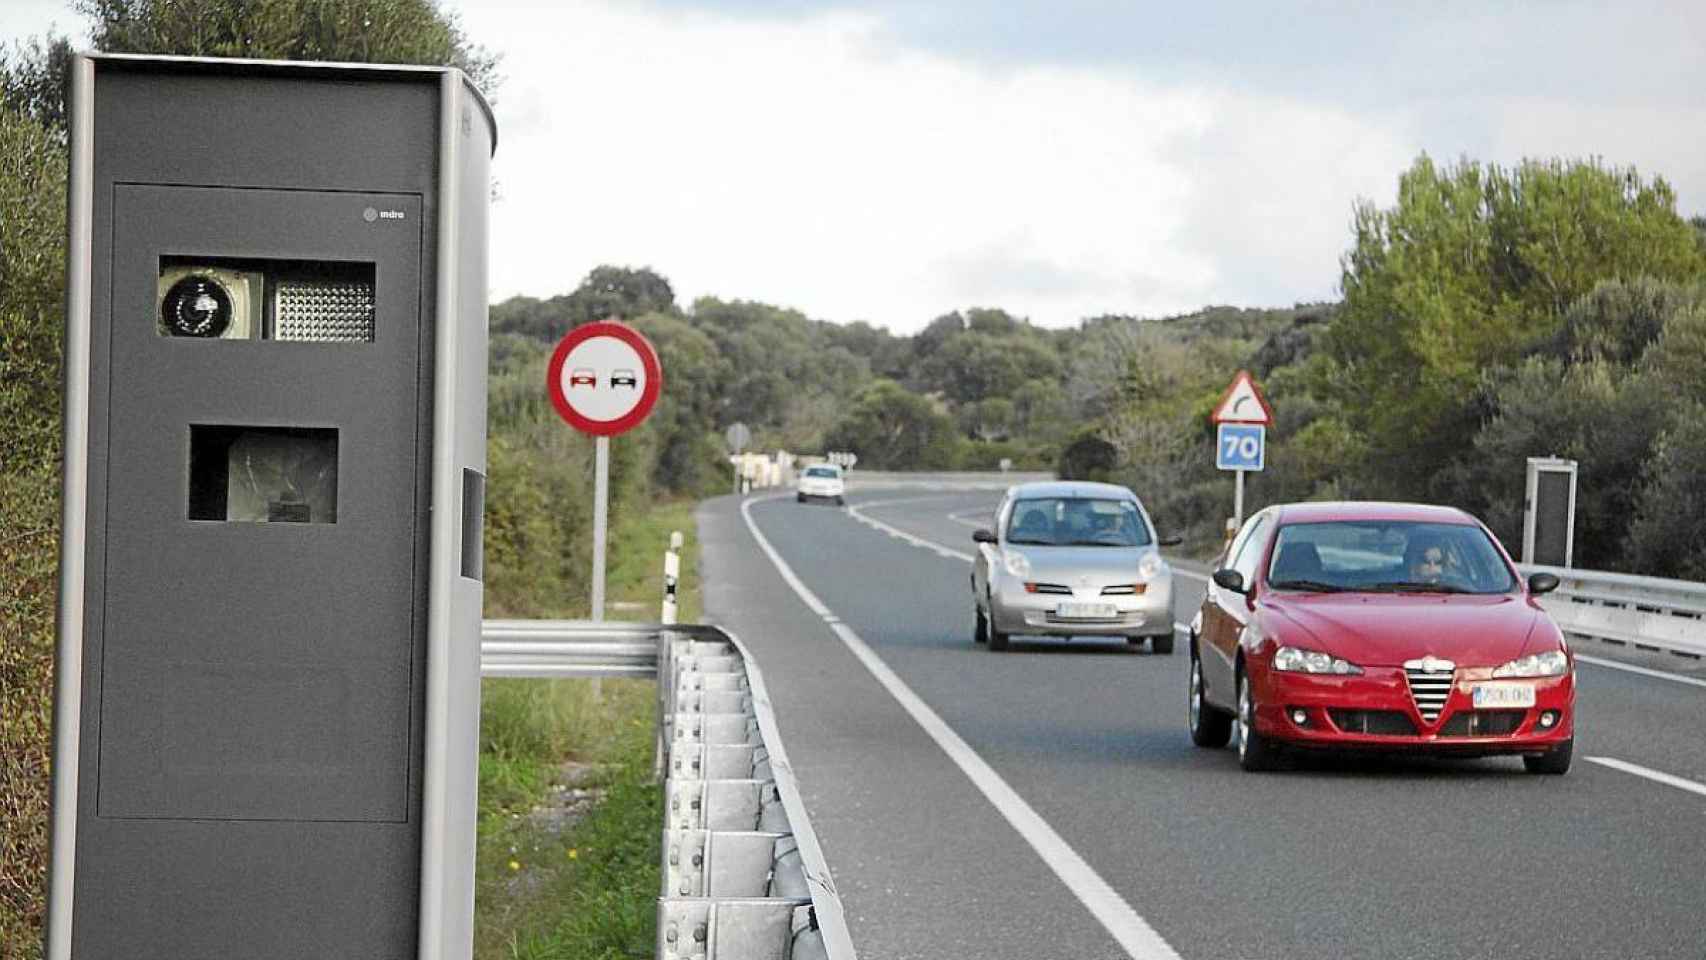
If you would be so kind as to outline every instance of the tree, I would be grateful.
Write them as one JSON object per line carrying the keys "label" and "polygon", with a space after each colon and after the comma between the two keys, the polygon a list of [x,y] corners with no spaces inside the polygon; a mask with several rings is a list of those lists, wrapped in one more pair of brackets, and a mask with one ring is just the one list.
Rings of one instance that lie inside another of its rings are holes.
{"label": "tree", "polygon": [[1061,479],[1106,481],[1118,464],[1119,454],[1116,446],[1087,429],[1078,433],[1063,449],[1056,469]]}
{"label": "tree", "polygon": [[674,311],[676,304],[673,290],[668,281],[648,267],[632,268],[603,265],[595,268],[568,297],[570,322],[574,325],[611,317],[632,318],[648,313]]}
{"label": "tree", "polygon": [[66,167],[63,146],[55,133],[25,114],[0,108],[0,425],[0,589],[0,943],[24,945],[26,955],[39,940],[46,875],[51,744],[50,732],[60,466],[60,383]]}
{"label": "tree", "polygon": [[27,116],[63,140],[65,133],[65,82],[74,51],[66,37],[51,34],[45,38],[34,38],[14,44],[11,50],[0,55],[0,109]]}
{"label": "tree", "polygon": [[1618,279],[1601,283],[1566,310],[1557,333],[1539,351],[1566,361],[1603,360],[1627,366],[1639,359],[1660,336],[1669,320],[1680,311],[1706,305],[1706,284],[1678,284],[1643,277],[1628,280]]}
{"label": "tree", "polygon": [[1029,339],[1016,336],[999,337],[985,332],[968,331],[950,339],[919,366],[918,377],[925,389],[940,391],[955,403],[976,402],[995,397],[1009,397],[1027,381],[1035,379],[1053,380],[1059,377],[1059,361],[1053,352]]}
{"label": "tree", "polygon": [[1667,396],[1681,403],[1706,404],[1706,285],[1699,285],[1691,291],[1692,297],[1675,300],[1657,336],[1642,355],[1640,366],[1656,378]]}
{"label": "tree", "polygon": [[1389,493],[1424,496],[1428,476],[1466,451],[1477,424],[1472,402],[1483,368],[1512,364],[1533,346],[1554,335],[1568,307],[1604,279],[1643,276],[1679,282],[1701,275],[1706,260],[1693,228],[1676,213],[1674,192],[1662,178],[1645,181],[1635,171],[1582,162],[1528,161],[1511,170],[1467,161],[1440,170],[1425,154],[1400,179],[1397,206],[1383,210],[1365,201],[1354,209],[1354,244],[1342,262],[1343,306],[1329,326],[1324,343],[1332,362],[1320,384],[1370,447],[1369,468]]}
{"label": "tree", "polygon": [[501,80],[497,73],[498,57],[466,39],[457,13],[445,11],[433,0],[209,0],[76,0],[72,8],[90,19],[93,46],[107,52],[271,59],[447,65],[459,67],[490,97]]}
{"label": "tree", "polygon": [[1666,399],[1651,380],[1614,363],[1598,359],[1571,366],[1550,357],[1532,357],[1512,370],[1489,371],[1482,389],[1490,414],[1473,439],[1473,453],[1441,474],[1440,497],[1478,514],[1506,544],[1521,542],[1526,458],[1556,456],[1578,460],[1580,467],[1577,510],[1576,563],[1593,569],[1616,569],[1622,562],[1624,532],[1631,516],[1644,462],[1666,421]]}
{"label": "tree", "polygon": [[1706,408],[1695,404],[1675,420],[1675,425],[1661,437],[1645,470],[1637,510],[1628,531],[1627,552],[1631,568],[1644,574],[1699,581],[1706,580],[1706,489],[1699,481],[1706,472]]}
{"label": "tree", "polygon": [[1015,417],[1015,404],[1004,397],[993,397],[984,401],[965,404],[960,409],[958,418],[961,428],[967,436],[987,442],[1005,438],[1011,434]]}
{"label": "tree", "polygon": [[826,448],[852,451],[859,456],[861,466],[883,469],[925,469],[951,466],[954,458],[953,425],[947,416],[936,409],[929,399],[909,391],[892,380],[875,380],[861,393],[849,413],[829,431],[824,440]]}

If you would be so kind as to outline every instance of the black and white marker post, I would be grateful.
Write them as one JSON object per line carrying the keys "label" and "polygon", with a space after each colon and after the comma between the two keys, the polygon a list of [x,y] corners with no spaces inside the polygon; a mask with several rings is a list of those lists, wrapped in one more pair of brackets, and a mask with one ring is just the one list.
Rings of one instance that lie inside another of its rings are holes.
{"label": "black and white marker post", "polygon": [[606,551],[608,528],[608,487],[610,438],[634,428],[651,413],[664,382],[656,350],[641,333],[613,318],[578,327],[567,334],[556,347],[547,370],[547,389],[555,410],[574,428],[595,437],[595,477],[591,619],[598,622],[604,618]]}

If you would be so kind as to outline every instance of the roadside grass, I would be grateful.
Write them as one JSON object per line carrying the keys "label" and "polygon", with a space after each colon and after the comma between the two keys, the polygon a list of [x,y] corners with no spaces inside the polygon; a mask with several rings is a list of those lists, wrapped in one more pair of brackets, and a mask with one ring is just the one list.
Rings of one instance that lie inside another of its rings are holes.
{"label": "roadside grass", "polygon": [[[656,687],[650,680],[509,680],[484,680],[482,690],[479,823],[476,880],[475,957],[479,960],[610,960],[653,956],[661,850],[662,788],[651,781]],[[700,612],[693,502],[663,502],[612,525],[606,611],[615,619],[656,621],[661,600],[663,552],[673,529],[685,534],[678,598],[681,622],[696,622]]]}

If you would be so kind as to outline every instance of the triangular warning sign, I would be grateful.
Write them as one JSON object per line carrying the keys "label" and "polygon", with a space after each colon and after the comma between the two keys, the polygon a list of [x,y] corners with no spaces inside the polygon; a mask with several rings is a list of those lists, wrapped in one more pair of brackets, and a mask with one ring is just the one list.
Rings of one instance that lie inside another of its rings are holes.
{"label": "triangular warning sign", "polygon": [[1240,370],[1215,408],[1211,418],[1213,423],[1244,423],[1271,426],[1273,421],[1273,411],[1247,371]]}

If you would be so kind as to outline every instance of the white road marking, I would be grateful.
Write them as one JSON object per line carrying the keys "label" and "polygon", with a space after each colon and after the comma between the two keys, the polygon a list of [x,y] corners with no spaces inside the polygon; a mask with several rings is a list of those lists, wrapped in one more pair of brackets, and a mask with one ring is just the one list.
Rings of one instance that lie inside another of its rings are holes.
{"label": "white road marking", "polygon": [[[837,622],[830,624],[843,643],[975,785],[1111,935],[1133,960],[1179,960],[1179,955],[1078,853],[991,767],[885,664],[850,626]],[[750,513],[751,500],[741,503],[741,513],[752,536],[788,585],[813,612],[827,619],[834,615],[799,578],[760,531]]]}
{"label": "white road marking", "polygon": [[1575,659],[1579,662],[1672,681],[1706,688],[1706,680],[1623,663],[1583,654],[1576,652]]}
{"label": "white road marking", "polygon": [[[975,529],[987,526],[990,518],[986,511],[979,510],[977,511],[966,511],[950,514],[946,517],[951,521]],[[976,514],[980,519],[966,518],[967,513]]]}
{"label": "white road marking", "polygon": [[862,510],[876,507],[893,505],[935,498],[910,498],[906,499],[877,501],[848,507],[848,513],[859,521],[920,548],[930,550],[946,558],[954,558],[969,563],[974,559],[972,555],[945,546],[912,534],[893,526],[865,515]]}
{"label": "white road marking", "polygon": [[1703,796],[1706,796],[1706,784],[1700,783],[1615,758],[1590,756],[1585,758],[1590,762],[1625,772],[1637,776]]}

